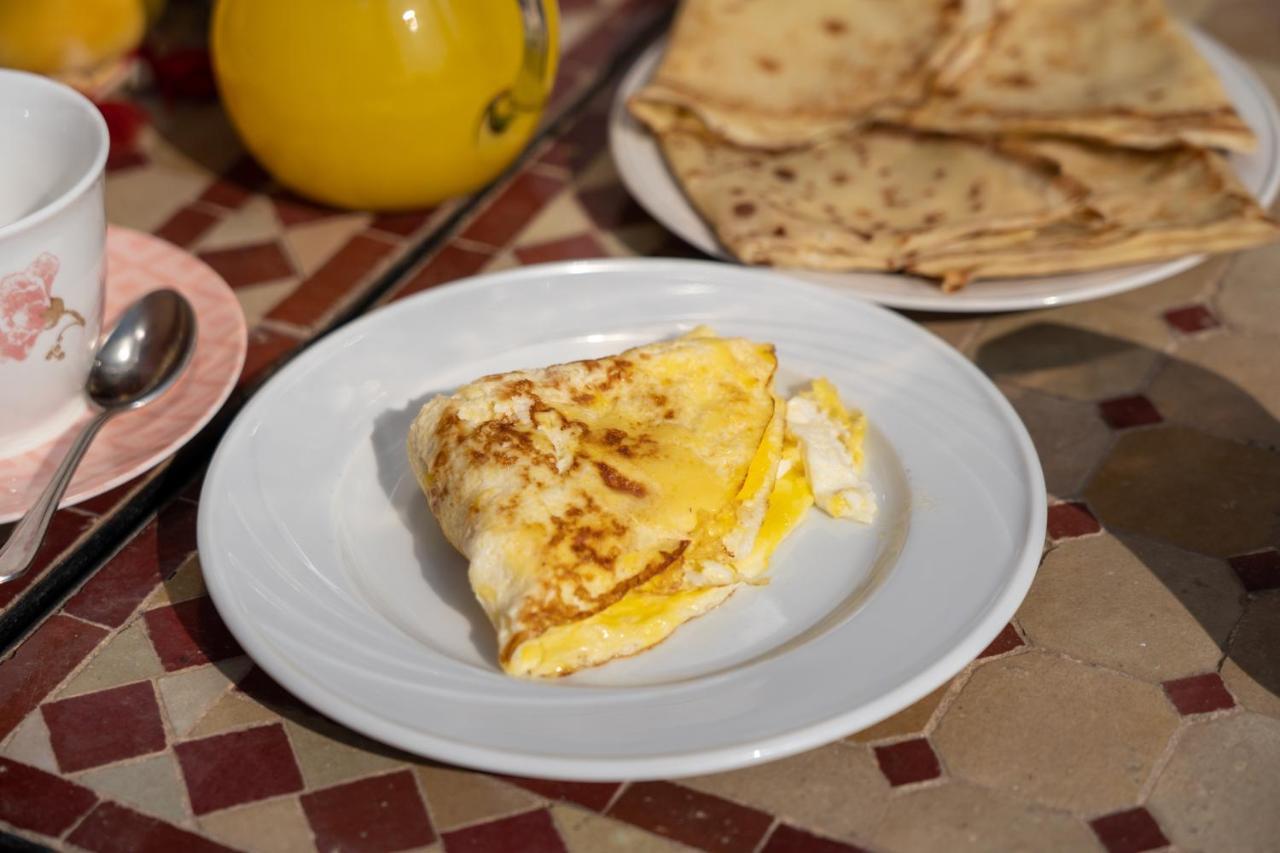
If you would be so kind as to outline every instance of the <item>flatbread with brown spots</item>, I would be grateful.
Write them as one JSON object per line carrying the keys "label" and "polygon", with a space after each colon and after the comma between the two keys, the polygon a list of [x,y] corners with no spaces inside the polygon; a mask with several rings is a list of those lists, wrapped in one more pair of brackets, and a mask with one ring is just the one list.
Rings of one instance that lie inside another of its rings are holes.
{"label": "flatbread with brown spots", "polygon": [[1089,189],[1085,203],[1096,216],[1053,223],[1022,242],[988,245],[979,239],[917,259],[907,265],[911,271],[941,279],[952,290],[971,278],[1005,277],[1073,272],[1159,260],[1197,253],[1221,252],[1253,247],[1280,239],[1280,229],[1241,185],[1222,156],[1210,151],[1189,147],[1142,152],[1063,140],[1040,139],[1009,142],[1009,146],[1058,163],[1064,172]]}
{"label": "flatbread with brown spots", "polygon": [[994,25],[996,0],[683,0],[663,59],[652,80],[632,100],[691,109],[714,131],[739,144],[776,148],[806,143],[863,123],[872,112],[888,105],[917,103],[932,85],[947,85],[979,54]]}
{"label": "flatbread with brown spots", "polygon": [[936,131],[963,133],[1032,133],[1076,136],[1128,147],[1155,148],[1184,143],[1243,151],[1254,148],[1255,136],[1237,113],[1214,71],[1167,14],[1161,0],[1021,0],[1007,6],[987,45],[949,85],[938,85],[928,99],[916,107],[881,108],[880,118]]}
{"label": "flatbread with brown spots", "polygon": [[1022,241],[1043,226],[1079,215],[1084,188],[1060,176],[1055,164],[1033,153],[1007,152],[987,142],[881,127],[851,131],[802,149],[767,152],[735,146],[710,133],[692,115],[645,104],[637,111],[655,130],[668,163],[689,198],[729,250],[748,263],[830,270],[903,268],[921,254],[955,248],[979,234],[990,246]]}

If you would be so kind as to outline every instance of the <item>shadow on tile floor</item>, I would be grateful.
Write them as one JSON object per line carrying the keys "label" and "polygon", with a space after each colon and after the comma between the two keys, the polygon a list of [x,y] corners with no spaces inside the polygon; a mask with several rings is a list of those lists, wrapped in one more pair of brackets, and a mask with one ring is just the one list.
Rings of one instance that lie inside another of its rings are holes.
{"label": "shadow on tile floor", "polygon": [[[1111,611],[1104,619],[1127,621],[1128,627],[1115,630],[1115,644],[1157,642],[1185,649],[1208,640],[1200,636],[1180,647],[1181,638],[1160,636],[1177,614],[1159,615],[1139,591],[1147,579],[1117,567],[1129,553],[1176,598],[1222,653],[1220,669],[1233,691],[1232,670],[1241,670],[1248,677],[1237,681],[1258,703],[1280,708],[1280,670],[1266,646],[1273,631],[1264,627],[1280,600],[1273,592],[1280,569],[1280,452],[1280,421],[1234,381],[1186,359],[1162,353],[1128,340],[1063,324],[1041,321],[984,342],[974,360],[995,382],[1061,398],[1061,405],[1096,410],[1113,432],[1075,493],[1056,496],[1085,502],[1117,544],[1081,546],[1078,553],[1117,564],[1116,572],[1066,566],[1067,557],[1053,567],[1078,569],[1081,576],[1066,582],[1038,578],[1038,584],[1058,583],[1062,595]],[[1071,614],[1064,602],[1052,617],[1064,650],[1092,648],[1091,659],[1141,674],[1150,680],[1165,680],[1156,665],[1133,656],[1129,664],[1120,663],[1128,652],[1109,649],[1096,637],[1085,640],[1087,613]],[[1113,385],[1114,371],[1133,370],[1133,389],[1121,401],[1081,400],[1082,374]],[[1034,425],[1036,445],[1055,449],[1084,447],[1051,432],[1072,427],[1043,422]],[[1116,583],[1115,596],[1104,602],[1099,591],[1086,595],[1072,585]],[[1169,651],[1168,660],[1186,665],[1190,653]],[[1037,606],[1035,586],[1024,608]],[[1115,613],[1116,606],[1131,606],[1131,614]]]}

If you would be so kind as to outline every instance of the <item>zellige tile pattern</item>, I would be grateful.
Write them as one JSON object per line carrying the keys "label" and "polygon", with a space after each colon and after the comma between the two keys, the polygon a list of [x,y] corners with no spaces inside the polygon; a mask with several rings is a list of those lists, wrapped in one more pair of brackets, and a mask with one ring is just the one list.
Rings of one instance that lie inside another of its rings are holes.
{"label": "zellige tile pattern", "polygon": [[[832,745],[742,770],[676,781],[591,783],[547,782],[446,767],[375,744],[312,713],[254,667],[226,630],[206,594],[195,553],[195,492],[163,510],[0,661],[0,828],[48,846],[106,850],[240,849],[611,850],[887,851],[1068,849],[1117,851],[1158,849],[1271,850],[1280,834],[1280,525],[1280,404],[1274,352],[1280,320],[1275,247],[1210,261],[1158,285],[1083,305],[1003,316],[915,317],[986,369],[1028,424],[1051,493],[1043,567],[1022,610],[956,678],[889,719]],[[697,254],[646,216],[621,187],[607,152],[607,110],[614,80],[566,121],[447,234],[435,232],[458,207],[395,215],[335,212],[285,193],[238,151],[217,105],[155,104],[156,125],[107,178],[112,220],[157,231],[225,266],[255,323],[242,389],[264,378],[429,234],[438,237],[381,301],[391,301],[474,273],[563,257]],[[566,50],[554,104],[563,110],[672,5],[665,0],[564,0]],[[1245,54],[1269,85],[1280,87],[1268,0],[1183,0],[1176,5]],[[0,615],[131,494],[136,484],[57,516],[50,550],[29,580],[0,588]],[[118,724],[80,732],[76,720],[105,712]]]}

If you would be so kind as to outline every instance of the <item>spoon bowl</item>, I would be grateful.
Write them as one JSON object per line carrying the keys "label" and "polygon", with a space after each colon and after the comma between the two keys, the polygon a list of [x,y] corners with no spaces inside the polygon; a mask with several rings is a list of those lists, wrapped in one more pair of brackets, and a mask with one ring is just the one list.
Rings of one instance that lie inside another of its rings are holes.
{"label": "spoon bowl", "polygon": [[147,294],[127,309],[97,352],[85,388],[88,398],[100,409],[132,409],[146,404],[167,390],[180,375],[191,358],[196,332],[196,322],[193,310],[187,300],[173,290],[158,290]]}
{"label": "spoon bowl", "polygon": [[146,405],[169,389],[182,373],[194,352],[196,337],[196,318],[188,301],[174,290],[157,290],[132,303],[100,346],[85,384],[86,396],[99,411],[82,429],[52,479],[0,549],[0,584],[17,577],[27,570],[42,541],[50,521],[82,457],[99,429],[114,415]]}

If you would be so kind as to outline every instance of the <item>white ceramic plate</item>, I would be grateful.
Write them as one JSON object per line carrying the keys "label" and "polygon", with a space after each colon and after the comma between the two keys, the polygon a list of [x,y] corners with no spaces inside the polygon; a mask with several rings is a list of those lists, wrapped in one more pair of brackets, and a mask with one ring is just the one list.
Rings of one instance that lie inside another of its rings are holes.
{"label": "white ceramic plate", "polygon": [[[774,272],[696,261],[610,260],[526,267],[453,284],[384,308],[336,332],[291,363],[249,403],[227,434],[211,466],[200,503],[199,546],[204,574],[219,611],[246,651],[279,682],[321,712],[373,738],[415,753],[487,770],[556,778],[596,779],[668,777],[720,770],[792,754],[874,724],[938,687],[979,653],[1014,613],[1034,575],[1043,542],[1045,502],[1042,474],[1031,441],[1010,406],[983,375],[940,340],[885,310],[815,286],[785,282]],[[807,377],[826,376],[870,418],[869,471],[883,508],[874,528],[812,514],[776,553],[769,586],[745,590],[646,654],[547,683],[513,679],[497,670],[491,629],[468,588],[464,561],[445,543],[408,468],[404,447],[408,425],[425,399],[488,373],[602,355],[679,333],[701,323],[778,345],[783,390]]]}
{"label": "white ceramic plate", "polygon": [[[787,274],[894,307],[944,312],[976,312],[1030,309],[1079,302],[1130,290],[1168,278],[1205,260],[1201,254],[1163,262],[1073,274],[975,282],[956,294],[944,294],[935,284],[911,276],[872,272],[824,273],[789,270]],[[641,55],[627,74],[616,95],[610,117],[610,146],[615,165],[628,191],[652,216],[687,242],[710,255],[733,260],[689,202],[671,174],[653,137],[625,111],[625,100],[648,80],[660,59],[666,41],[657,42]],[[1257,150],[1249,155],[1233,154],[1229,159],[1245,186],[1267,206],[1280,190],[1280,114],[1268,91],[1243,61],[1208,36],[1188,26],[1188,35],[1218,74],[1238,111],[1259,137]]]}

